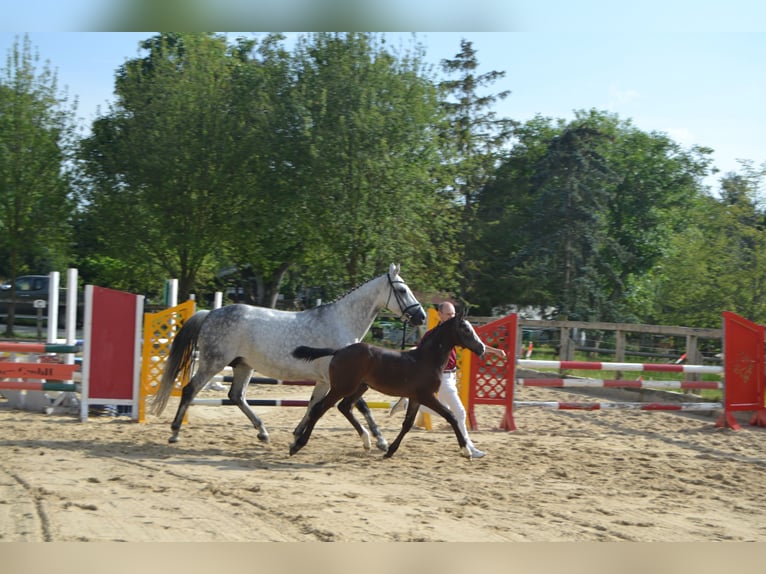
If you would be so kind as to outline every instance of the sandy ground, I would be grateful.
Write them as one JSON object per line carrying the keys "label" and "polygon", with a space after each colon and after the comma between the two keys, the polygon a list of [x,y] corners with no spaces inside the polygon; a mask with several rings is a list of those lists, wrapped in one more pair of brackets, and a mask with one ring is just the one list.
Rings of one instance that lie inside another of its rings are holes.
{"label": "sandy ground", "polygon": [[[476,445],[489,453],[485,458],[471,461],[461,458],[454,435],[435,420],[435,430],[410,432],[393,458],[384,460],[380,451],[365,452],[357,435],[334,409],[320,421],[308,446],[290,458],[291,431],[303,414],[303,408],[257,408],[271,435],[271,444],[261,444],[247,419],[234,407],[194,406],[177,444],[168,444],[169,426],[177,402],[143,425],[123,417],[98,417],[81,424],[75,417],[10,410],[0,398],[0,542],[47,541],[214,542],[231,541],[373,541],[554,542],[641,541],[645,542],[766,541],[766,430],[747,426],[738,432],[715,428],[714,418],[663,412],[516,410],[517,432],[495,431],[502,413],[498,407],[481,407],[476,411],[480,428],[471,433]],[[306,387],[250,387],[250,396],[308,398]],[[584,400],[557,390],[524,388],[516,398],[528,400]],[[374,411],[389,441],[396,437],[403,414],[389,419],[385,410]],[[224,398],[225,392],[205,391],[203,396]],[[370,392],[369,399],[389,400]]]}

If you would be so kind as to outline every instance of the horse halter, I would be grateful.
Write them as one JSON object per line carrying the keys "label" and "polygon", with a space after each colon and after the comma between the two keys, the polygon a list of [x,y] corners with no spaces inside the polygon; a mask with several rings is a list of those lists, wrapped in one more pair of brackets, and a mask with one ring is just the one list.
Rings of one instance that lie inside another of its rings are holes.
{"label": "horse halter", "polygon": [[[399,306],[400,310],[402,310],[402,315],[400,318],[407,322],[411,320],[412,316],[410,312],[412,308],[418,308],[421,306],[419,301],[405,307],[405,302],[394,286],[394,283],[398,283],[405,284],[405,282],[401,280],[392,280],[390,274],[387,274],[388,281],[392,292]],[[391,295],[390,292],[387,303],[387,308]]]}

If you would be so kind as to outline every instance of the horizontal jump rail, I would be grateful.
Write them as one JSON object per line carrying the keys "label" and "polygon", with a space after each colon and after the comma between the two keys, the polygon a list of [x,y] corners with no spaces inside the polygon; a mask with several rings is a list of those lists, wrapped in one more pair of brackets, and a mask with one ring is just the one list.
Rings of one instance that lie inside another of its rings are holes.
{"label": "horizontal jump rail", "polygon": [[80,385],[75,383],[53,382],[18,381],[0,381],[0,390],[20,390],[43,391],[80,392]]}
{"label": "horizontal jump rail", "polygon": [[[315,386],[315,381],[289,381],[265,377],[250,377],[249,384],[283,385],[286,386]],[[222,382],[233,383],[233,376],[229,375],[216,375],[213,380]]]}
{"label": "horizontal jump rail", "polygon": [[23,378],[42,379],[71,380],[75,371],[79,371],[81,366],[74,364],[46,363],[30,363],[0,362],[0,379],[5,378]]}
{"label": "horizontal jump rail", "polygon": [[705,374],[720,374],[724,373],[724,368],[720,366],[690,365],[676,364],[632,363],[589,362],[585,361],[554,361],[521,359],[516,362],[519,367],[529,367],[559,369],[586,370],[625,371],[666,372],[675,372]]}
{"label": "horizontal jump rail", "polygon": [[723,381],[675,381],[635,380],[612,380],[590,379],[558,378],[520,378],[516,380],[521,387],[575,388],[579,387],[590,388],[622,388],[645,389],[678,389],[682,390],[691,389],[723,389]]}
{"label": "horizontal jump rail", "polygon": [[[303,399],[246,399],[247,404],[251,406],[272,407],[307,407],[309,404],[309,400]],[[224,406],[236,405],[236,403],[230,399],[201,398],[197,398],[192,401],[191,405]],[[368,407],[390,409],[394,403],[385,401],[373,401],[367,403]]]}
{"label": "horizontal jump rail", "polygon": [[719,403],[654,403],[632,402],[596,403],[580,402],[530,401],[514,401],[514,407],[535,407],[559,410],[585,410],[589,411],[598,410],[631,410],[654,411],[708,411],[722,409],[723,405]]}
{"label": "horizontal jump rail", "polygon": [[46,344],[40,343],[4,342],[0,342],[0,351],[14,353],[78,353],[82,351],[82,347],[78,345]]}

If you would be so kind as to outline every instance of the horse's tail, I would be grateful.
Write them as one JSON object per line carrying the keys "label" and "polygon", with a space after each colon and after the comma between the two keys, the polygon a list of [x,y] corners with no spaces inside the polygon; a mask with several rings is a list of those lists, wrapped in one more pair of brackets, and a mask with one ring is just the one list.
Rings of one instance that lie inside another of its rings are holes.
{"label": "horse's tail", "polygon": [[292,355],[294,358],[308,361],[312,361],[324,357],[334,355],[337,351],[336,349],[326,348],[316,348],[305,346],[299,346],[293,350]]}
{"label": "horse's tail", "polygon": [[172,392],[177,377],[181,372],[188,379],[197,345],[197,341],[201,327],[209,312],[204,310],[196,313],[186,321],[173,340],[169,355],[166,361],[159,388],[153,399],[151,407],[153,414],[158,415],[162,413]]}

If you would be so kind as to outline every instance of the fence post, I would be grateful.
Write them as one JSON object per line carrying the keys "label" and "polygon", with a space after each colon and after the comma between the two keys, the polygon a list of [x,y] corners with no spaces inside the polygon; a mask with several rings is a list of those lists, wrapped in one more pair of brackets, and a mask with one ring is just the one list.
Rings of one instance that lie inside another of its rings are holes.
{"label": "fence post", "polygon": [[[702,364],[702,358],[698,348],[698,337],[693,334],[687,334],[686,339],[686,350],[685,348],[686,359],[689,364]],[[701,376],[697,373],[691,374],[690,380],[698,381],[701,380]]]}
{"label": "fence post", "polygon": [[[620,330],[615,330],[615,362],[624,362],[625,357],[625,353],[626,337],[625,332]],[[615,372],[615,377],[617,380],[622,379],[622,372],[620,371]]]}

